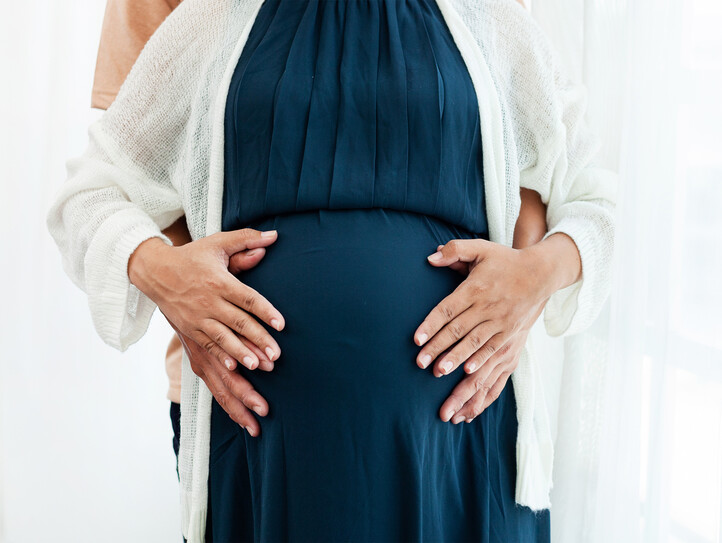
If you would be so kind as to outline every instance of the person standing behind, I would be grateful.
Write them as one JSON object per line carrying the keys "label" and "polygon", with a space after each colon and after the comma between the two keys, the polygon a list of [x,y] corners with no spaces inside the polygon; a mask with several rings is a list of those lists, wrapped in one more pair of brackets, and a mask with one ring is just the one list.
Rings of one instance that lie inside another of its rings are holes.
{"label": "person standing behind", "polygon": [[[147,41],[169,14],[179,5],[182,0],[108,0],[104,15],[91,95],[91,108],[105,110],[111,105],[136,60]],[[178,335],[174,333],[166,351],[165,366],[169,381],[169,386],[166,396],[171,403],[170,412],[174,432],[173,445],[177,460],[179,447],[180,431],[180,420],[182,345]],[[184,216],[162,232],[171,239],[174,245],[181,245],[191,241]]]}

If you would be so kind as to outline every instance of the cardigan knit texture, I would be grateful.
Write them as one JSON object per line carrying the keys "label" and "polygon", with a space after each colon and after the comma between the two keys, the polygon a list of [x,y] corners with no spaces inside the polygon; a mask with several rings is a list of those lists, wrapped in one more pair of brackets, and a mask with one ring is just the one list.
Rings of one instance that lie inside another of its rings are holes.
{"label": "cardigan knit texture", "polygon": [[[47,213],[47,226],[61,252],[63,268],[76,285],[87,294],[93,323],[101,339],[123,352],[145,334],[157,305],[128,280],[128,258],[140,243],[155,236],[172,246],[172,241],[161,232],[184,214],[193,240],[220,232],[223,188],[224,108],[231,77],[262,0],[184,0],[164,21],[145,46],[111,106],[88,128],[89,142],[84,153],[67,161],[67,176]],[[536,191],[547,206],[547,237],[561,231],[575,241],[582,261],[582,279],[552,295],[542,315],[546,331],[550,336],[571,335],[585,330],[597,316],[610,292],[617,175],[593,162],[600,144],[585,122],[586,88],[569,80],[549,42],[529,13],[514,0],[436,0],[468,69],[477,95],[481,126],[489,240],[511,247],[520,205],[520,186]],[[545,395],[559,395],[559,388],[542,382],[531,333],[512,378],[517,404],[518,417],[516,502],[536,510],[551,507],[553,440]],[[192,543],[205,541],[211,393],[192,369],[184,351],[182,374],[180,470],[182,534]]]}

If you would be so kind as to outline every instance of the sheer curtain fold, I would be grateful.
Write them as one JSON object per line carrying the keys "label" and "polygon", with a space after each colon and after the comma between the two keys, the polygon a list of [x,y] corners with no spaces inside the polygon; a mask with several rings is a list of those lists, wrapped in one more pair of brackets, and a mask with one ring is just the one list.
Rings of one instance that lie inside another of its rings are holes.
{"label": "sheer curtain fold", "polygon": [[718,309],[722,304],[722,292],[717,279],[722,276],[722,217],[718,210],[722,197],[722,109],[717,98],[722,90],[722,4],[713,0],[533,0],[531,13],[551,38],[571,72],[589,87],[588,120],[604,141],[599,162],[619,172],[615,277],[611,299],[591,330],[564,340],[562,370],[563,387],[560,399],[552,499],[553,542],[722,542],[722,320]]}

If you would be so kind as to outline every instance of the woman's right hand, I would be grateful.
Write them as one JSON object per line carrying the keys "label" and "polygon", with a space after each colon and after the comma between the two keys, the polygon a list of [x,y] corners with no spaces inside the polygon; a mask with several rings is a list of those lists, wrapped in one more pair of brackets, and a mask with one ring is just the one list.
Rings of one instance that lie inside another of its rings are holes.
{"label": "woman's right hand", "polygon": [[[283,316],[265,297],[240,281],[228,270],[231,256],[241,251],[256,249],[261,253],[278,238],[276,230],[264,233],[254,229],[245,228],[239,230],[217,233],[180,246],[170,246],[158,238],[150,238],[139,245],[129,259],[128,272],[130,281],[154,302],[177,331],[191,339],[231,371],[235,369],[238,360],[251,370],[259,366],[259,357],[243,338],[265,353],[272,362],[280,356],[280,347],[271,335],[251,314],[256,316],[280,332],[284,326]],[[194,372],[204,379],[212,392],[228,372],[221,367],[194,367]]]}

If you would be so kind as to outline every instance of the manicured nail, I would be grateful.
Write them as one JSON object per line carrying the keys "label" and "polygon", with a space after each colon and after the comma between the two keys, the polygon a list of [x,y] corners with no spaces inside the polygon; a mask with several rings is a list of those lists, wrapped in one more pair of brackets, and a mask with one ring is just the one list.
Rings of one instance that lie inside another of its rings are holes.
{"label": "manicured nail", "polygon": [[428,256],[427,258],[432,261],[437,261],[441,259],[443,255],[442,254],[440,251],[438,251]]}
{"label": "manicured nail", "polygon": [[272,230],[270,231],[264,231],[261,233],[261,237],[273,237],[277,232],[276,230]]}
{"label": "manicured nail", "polygon": [[257,405],[253,405],[252,408],[257,414],[262,415],[261,410],[261,406]]}
{"label": "manicured nail", "polygon": [[452,419],[452,423],[457,424],[466,420],[466,417],[462,415],[460,415]]}
{"label": "manicured nail", "polygon": [[272,318],[274,319],[271,319],[271,326],[277,330],[280,330],[280,320],[276,318]]}
{"label": "manicured nail", "polygon": [[252,428],[248,427],[246,427],[246,429],[250,435],[255,437],[255,432]]}
{"label": "manicured nail", "polygon": [[419,345],[423,345],[426,341],[428,339],[428,335],[424,333],[423,333],[418,336]]}
{"label": "manicured nail", "polygon": [[469,373],[473,372],[476,368],[477,367],[475,362],[473,362],[469,364],[468,369]]}
{"label": "manicured nail", "polygon": [[224,362],[228,370],[231,370],[232,365],[232,361],[230,358],[226,358]]}
{"label": "manicured nail", "polygon": [[431,355],[427,354],[425,354],[420,360],[421,363],[424,368],[426,368],[430,362],[431,360]]}
{"label": "manicured nail", "polygon": [[255,360],[250,356],[246,355],[245,357],[244,355],[243,361],[245,362],[246,366],[250,368],[250,369],[254,369],[255,366],[254,365]]}
{"label": "manicured nail", "polygon": [[448,374],[452,367],[452,362],[447,360],[441,364],[442,370],[443,368],[444,373]]}
{"label": "manicured nail", "polygon": [[246,253],[247,256],[252,256],[260,252],[258,248],[256,248],[251,250]]}
{"label": "manicured nail", "polygon": [[270,346],[265,348],[265,352],[267,355],[270,361],[272,361],[275,355],[275,353],[273,349]]}

